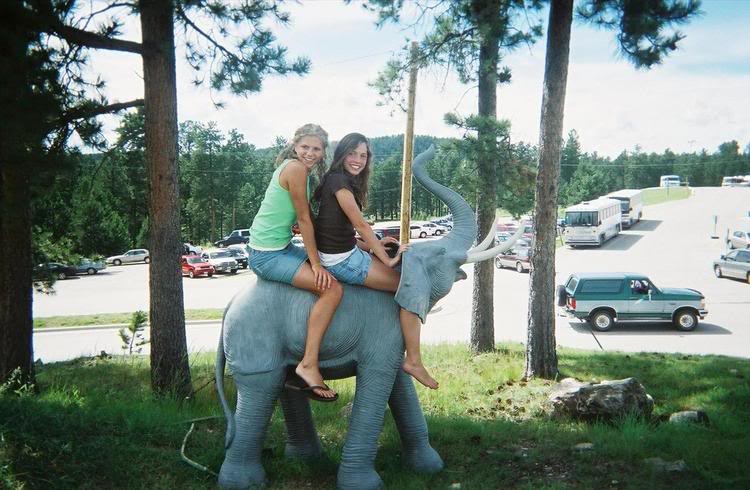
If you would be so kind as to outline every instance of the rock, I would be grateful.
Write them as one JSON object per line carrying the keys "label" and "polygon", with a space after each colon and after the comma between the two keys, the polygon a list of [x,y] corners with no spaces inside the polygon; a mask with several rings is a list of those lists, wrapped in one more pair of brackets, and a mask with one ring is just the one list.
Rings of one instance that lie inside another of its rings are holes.
{"label": "rock", "polygon": [[690,423],[699,424],[707,426],[709,425],[709,419],[707,413],[701,410],[690,410],[686,411],[682,411],[671,414],[668,421],[669,423],[678,424],[685,424]]}
{"label": "rock", "polygon": [[448,487],[451,489],[461,489],[461,483],[455,482]]}
{"label": "rock", "polygon": [[549,398],[555,416],[591,421],[606,421],[626,416],[630,414],[646,417],[651,415],[654,403],[652,397],[646,393],[645,388],[633,377],[620,380],[606,381],[599,383],[584,383],[571,378],[563,379],[553,390]]}
{"label": "rock", "polygon": [[673,462],[667,462],[657,457],[653,457],[651,458],[647,458],[642,461],[647,465],[650,466],[655,470],[659,471],[672,472],[682,472],[687,470],[687,466],[684,460],[677,460]]}
{"label": "rock", "polygon": [[524,447],[519,447],[514,450],[513,455],[515,458],[520,459],[527,458],[528,456],[528,448]]}
{"label": "rock", "polygon": [[573,446],[572,449],[576,452],[586,452],[591,451],[595,448],[593,443],[583,442],[585,443],[580,443]]}

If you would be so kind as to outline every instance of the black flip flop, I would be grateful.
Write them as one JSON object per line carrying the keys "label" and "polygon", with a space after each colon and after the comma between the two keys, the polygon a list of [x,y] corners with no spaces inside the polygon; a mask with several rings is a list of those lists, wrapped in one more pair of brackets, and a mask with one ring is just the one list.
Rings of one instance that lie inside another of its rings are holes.
{"label": "black flip flop", "polygon": [[338,398],[337,392],[333,397],[329,398],[318,395],[313,391],[314,389],[331,390],[326,384],[320,385],[308,385],[302,378],[297,375],[288,378],[285,384],[285,388],[286,388],[304,393],[307,397],[313,400],[323,402],[335,402]]}

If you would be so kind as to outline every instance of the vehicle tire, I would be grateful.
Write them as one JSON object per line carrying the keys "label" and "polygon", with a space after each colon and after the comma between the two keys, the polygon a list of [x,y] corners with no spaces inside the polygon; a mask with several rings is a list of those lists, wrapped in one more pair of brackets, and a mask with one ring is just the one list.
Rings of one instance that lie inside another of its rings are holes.
{"label": "vehicle tire", "polygon": [[238,269],[232,269],[231,272],[231,274],[236,274],[238,271]]}
{"label": "vehicle tire", "polygon": [[422,232],[419,234],[419,238],[426,238],[427,234],[426,232]]}
{"label": "vehicle tire", "polygon": [[732,242],[728,240],[727,242],[727,246],[729,250],[734,249],[733,243]]}
{"label": "vehicle tire", "polygon": [[610,330],[614,324],[614,319],[612,315],[609,311],[605,310],[596,310],[590,315],[589,320],[591,327],[598,331],[603,332]]}
{"label": "vehicle tire", "polygon": [[207,277],[211,278],[213,275],[213,273],[209,273],[208,272]]}
{"label": "vehicle tire", "polygon": [[219,242],[218,245],[219,248],[226,248],[226,246],[225,242]]}
{"label": "vehicle tire", "polygon": [[495,257],[494,262],[497,269],[502,269],[503,267],[503,266],[499,257]]}
{"label": "vehicle tire", "polygon": [[57,274],[57,278],[60,280],[63,280],[67,278],[67,276],[65,272],[60,272]]}
{"label": "vehicle tire", "polygon": [[605,240],[605,235],[603,234],[601,235],[600,235],[598,239],[598,243],[597,245],[601,247]]}
{"label": "vehicle tire", "polygon": [[714,267],[714,272],[717,278],[721,278],[723,277],[722,272],[720,266],[718,266],[718,265]]}
{"label": "vehicle tire", "polygon": [[113,265],[118,266],[120,266],[122,263],[123,262],[119,259],[115,259],[113,262]]}
{"label": "vehicle tire", "polygon": [[523,273],[524,271],[524,269],[522,264],[519,260],[518,262],[516,262],[515,268],[518,273]]}
{"label": "vehicle tire", "polygon": [[86,272],[87,272],[88,275],[93,275],[97,273],[97,270],[94,268],[88,268]]}
{"label": "vehicle tire", "polygon": [[191,269],[188,274],[191,279],[193,279],[195,276],[194,272]]}
{"label": "vehicle tire", "polygon": [[681,331],[690,331],[694,330],[698,323],[697,315],[691,310],[684,309],[678,311],[675,315],[674,320],[674,324],[677,329]]}
{"label": "vehicle tire", "polygon": [[435,232],[435,236],[440,236],[442,233],[442,231],[440,230],[436,230]]}
{"label": "vehicle tire", "polygon": [[150,263],[150,257],[146,257],[144,260],[144,264],[145,262],[146,264]]}
{"label": "vehicle tire", "polygon": [[566,305],[567,303],[567,297],[568,295],[566,289],[564,285],[558,285],[556,289],[557,305],[558,306],[562,307]]}

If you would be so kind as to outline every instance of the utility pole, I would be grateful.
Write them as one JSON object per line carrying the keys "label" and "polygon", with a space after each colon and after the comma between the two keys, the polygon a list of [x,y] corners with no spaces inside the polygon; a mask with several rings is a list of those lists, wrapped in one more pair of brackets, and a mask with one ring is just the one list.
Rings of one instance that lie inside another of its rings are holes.
{"label": "utility pole", "polygon": [[414,120],[417,76],[418,71],[417,67],[418,47],[417,42],[412,42],[411,47],[411,65],[409,79],[407,115],[407,123],[404,138],[404,148],[402,170],[401,209],[400,240],[402,244],[409,243],[410,233],[411,202],[412,188],[412,167],[413,151],[414,129]]}

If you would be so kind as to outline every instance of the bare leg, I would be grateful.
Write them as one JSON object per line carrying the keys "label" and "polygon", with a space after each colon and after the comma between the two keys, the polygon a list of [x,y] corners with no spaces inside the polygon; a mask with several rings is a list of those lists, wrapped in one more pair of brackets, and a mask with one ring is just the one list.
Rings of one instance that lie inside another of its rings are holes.
{"label": "bare leg", "polygon": [[[343,294],[343,289],[337,281],[332,282],[330,288],[322,291],[315,286],[314,276],[311,266],[306,262],[302,266],[293,279],[292,284],[296,287],[318,294],[319,298],[312,307],[308,321],[304,356],[294,371],[309,385],[325,386],[324,380],[319,369],[319,353],[323,337],[340,302]],[[313,389],[317,395],[328,398],[332,398],[337,394],[331,389]]]}
{"label": "bare leg", "polygon": [[[406,356],[403,367],[404,370],[422,384],[432,389],[438,389],[438,382],[432,378],[422,363],[420,345],[420,336],[421,324],[417,315],[402,308],[400,312],[400,320],[406,351]],[[373,259],[364,285],[369,288],[392,292],[397,290],[400,277],[399,273],[376,259]]]}

